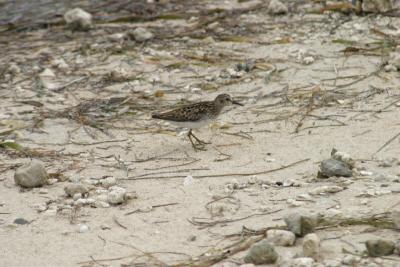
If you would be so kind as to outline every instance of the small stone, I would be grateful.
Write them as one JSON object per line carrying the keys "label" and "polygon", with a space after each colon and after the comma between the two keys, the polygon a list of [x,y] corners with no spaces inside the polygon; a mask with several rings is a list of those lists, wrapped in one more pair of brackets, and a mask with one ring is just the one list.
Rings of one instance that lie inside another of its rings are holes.
{"label": "small stone", "polygon": [[126,190],[123,188],[116,186],[114,186],[109,189],[109,191],[107,197],[109,203],[114,205],[123,203],[126,199],[125,197],[126,193]]}
{"label": "small stone", "polygon": [[47,180],[47,184],[50,185],[52,185],[58,182],[58,179],[54,178],[51,178]]}
{"label": "small stone", "polygon": [[126,35],[124,34],[126,33],[115,33],[110,35],[109,34],[108,39],[114,42],[119,42],[123,41]]}
{"label": "small stone", "polygon": [[274,247],[265,239],[257,243],[252,246],[247,254],[244,259],[244,262],[246,263],[261,264],[265,264],[274,263],[278,260],[278,255]]}
{"label": "small stone", "polygon": [[389,240],[382,239],[379,239],[375,240],[367,240],[366,245],[369,256],[373,257],[377,257],[391,255],[394,251],[395,247],[395,243]]}
{"label": "small stone", "polygon": [[299,214],[301,213],[294,213],[284,216],[284,220],[287,225],[288,229],[296,235],[299,236],[303,236],[309,233],[313,233],[315,230],[316,225],[317,227],[317,217],[314,215],[310,215],[305,213]]}
{"label": "small stone", "polygon": [[391,212],[391,217],[396,228],[400,230],[400,209],[396,209]]}
{"label": "small stone", "polygon": [[344,188],[339,186],[321,186],[313,189],[308,193],[311,195],[316,195],[332,193],[336,193],[341,191],[345,189]]}
{"label": "small stone", "polygon": [[372,176],[373,174],[374,173],[369,171],[363,170],[362,170],[359,172],[361,176]]}
{"label": "small stone", "polygon": [[110,206],[110,204],[104,201],[100,201],[98,200],[94,202],[94,206],[97,208],[109,208]]}
{"label": "small stone", "polygon": [[321,169],[321,174],[326,177],[339,176],[350,177],[352,176],[352,172],[348,164],[345,163],[341,161],[333,159],[322,160],[320,167]]}
{"label": "small stone", "polygon": [[18,218],[14,220],[14,224],[22,225],[29,224],[30,222],[23,218]]}
{"label": "small stone", "polygon": [[70,67],[69,66],[65,61],[64,59],[60,58],[61,59],[57,59],[53,60],[52,65],[54,67],[60,70],[66,70]]}
{"label": "small stone", "polygon": [[72,198],[75,194],[80,193],[82,195],[84,195],[88,193],[88,189],[85,185],[81,184],[70,184],[64,187],[64,189],[65,193]]}
{"label": "small stone", "polygon": [[101,180],[100,183],[103,187],[108,188],[113,186],[116,185],[117,181],[116,178],[112,177],[108,177],[106,178]]}
{"label": "small stone", "polygon": [[53,217],[57,215],[57,209],[53,208],[51,209],[49,209],[43,212],[43,215],[50,217]]}
{"label": "small stone", "polygon": [[392,0],[365,0],[363,1],[362,2],[362,10],[366,12],[378,13],[382,13],[387,12],[393,9],[393,2],[396,2]]}
{"label": "small stone", "polygon": [[303,240],[303,252],[304,256],[314,258],[312,259],[318,260],[318,259],[320,255],[320,239],[317,234],[313,233],[306,235]]}
{"label": "small stone", "polygon": [[89,226],[85,224],[80,224],[79,227],[79,231],[78,229],[79,233],[84,233],[89,231]]}
{"label": "small stone", "polygon": [[303,61],[303,64],[308,65],[312,64],[315,60],[314,57],[310,56],[306,57],[304,57],[302,61]]}
{"label": "small stone", "polygon": [[144,28],[139,27],[129,33],[136,41],[140,42],[144,42],[148,40],[153,38],[154,36],[155,35],[151,32]]}
{"label": "small stone", "polygon": [[351,167],[353,168],[355,165],[355,161],[348,153],[340,151],[338,151],[335,149],[333,149],[331,153],[332,160],[333,159],[335,159],[343,162],[347,164]]}
{"label": "small stone", "polygon": [[296,239],[295,234],[289,231],[283,230],[268,230],[266,234],[267,234],[267,241],[268,241],[277,246],[292,246],[294,243]]}
{"label": "small stone", "polygon": [[288,9],[286,5],[285,5],[281,2],[278,0],[271,0],[268,6],[268,13],[274,15],[279,15],[288,13]]}
{"label": "small stone", "polygon": [[279,267],[313,267],[314,261],[314,259],[307,257],[302,257],[298,258],[286,260],[285,260],[279,264]]}
{"label": "small stone", "polygon": [[66,22],[67,26],[73,30],[84,31],[90,30],[93,26],[92,21],[92,15],[89,13],[79,8],[74,8],[76,9],[69,10],[64,14],[64,18]]}
{"label": "small stone", "polygon": [[75,201],[79,199],[82,198],[82,194],[80,193],[75,193],[72,198],[73,198],[74,202]]}
{"label": "small stone", "polygon": [[348,254],[350,255],[345,255],[342,260],[342,262],[344,265],[355,266],[361,261],[361,258],[358,256],[352,255]]}
{"label": "small stone", "polygon": [[42,162],[37,160],[32,160],[31,162],[20,167],[15,171],[14,178],[15,183],[23,187],[30,188],[41,186],[45,185],[47,181],[48,177],[48,175],[44,166]]}

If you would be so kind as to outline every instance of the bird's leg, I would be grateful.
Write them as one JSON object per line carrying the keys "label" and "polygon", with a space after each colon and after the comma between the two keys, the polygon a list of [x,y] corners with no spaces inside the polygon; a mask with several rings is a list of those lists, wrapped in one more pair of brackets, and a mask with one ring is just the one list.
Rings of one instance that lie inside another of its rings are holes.
{"label": "bird's leg", "polygon": [[191,136],[193,136],[198,143],[203,145],[210,144],[212,144],[210,142],[206,142],[201,140],[192,133],[192,130],[189,131],[189,132]]}
{"label": "bird's leg", "polygon": [[[200,150],[205,150],[204,147],[205,146],[200,143],[197,145],[193,142],[192,138],[193,134],[192,135],[192,131],[190,128],[188,135],[188,137],[195,151]],[[196,140],[198,139],[196,138],[195,138]]]}

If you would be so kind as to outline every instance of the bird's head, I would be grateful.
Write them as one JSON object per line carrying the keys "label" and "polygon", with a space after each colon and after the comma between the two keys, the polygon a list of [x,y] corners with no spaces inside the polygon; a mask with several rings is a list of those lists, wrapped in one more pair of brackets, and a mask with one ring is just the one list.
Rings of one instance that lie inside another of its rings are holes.
{"label": "bird's head", "polygon": [[226,94],[221,94],[217,96],[214,101],[217,105],[222,107],[234,104],[237,105],[243,106],[244,105],[232,99],[230,95]]}

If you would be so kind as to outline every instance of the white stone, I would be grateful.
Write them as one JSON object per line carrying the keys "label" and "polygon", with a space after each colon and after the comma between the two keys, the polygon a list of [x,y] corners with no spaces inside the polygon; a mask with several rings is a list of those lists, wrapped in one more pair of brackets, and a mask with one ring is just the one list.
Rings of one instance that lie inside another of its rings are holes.
{"label": "white stone", "polygon": [[108,194],[108,203],[113,204],[120,204],[124,202],[125,200],[126,190],[123,188],[116,186],[114,186],[110,188]]}
{"label": "white stone", "polygon": [[38,75],[41,77],[56,77],[56,76],[52,70],[48,68],[47,68]]}
{"label": "white stone", "polygon": [[83,195],[87,193],[88,192],[88,188],[85,185],[81,184],[69,184],[64,187],[64,189],[65,193],[69,196],[73,197],[76,193],[79,193]]}
{"label": "white stone", "polygon": [[85,224],[80,224],[79,227],[79,231],[78,229],[79,233],[84,233],[89,231],[89,226]]}
{"label": "white stone", "polygon": [[115,177],[107,177],[107,178],[100,180],[100,183],[103,187],[108,188],[116,185],[117,181]]}
{"label": "white stone", "polygon": [[320,239],[317,234],[313,233],[310,233],[305,236],[303,240],[303,255],[307,257],[310,257],[316,260],[319,258],[320,252]]}
{"label": "white stone", "polygon": [[278,0],[271,0],[268,6],[268,13],[275,15],[284,14],[285,14],[289,11],[288,10],[287,6],[283,4],[283,3]]}
{"label": "white stone", "polygon": [[92,28],[93,27],[92,20],[92,15],[89,13],[79,8],[74,8],[76,9],[69,10],[64,14],[64,18],[66,22],[67,26],[75,30],[88,30]]}
{"label": "white stone", "polygon": [[82,194],[80,193],[75,193],[72,198],[73,198],[74,202],[75,201],[79,199],[82,198]]}
{"label": "white stone", "polygon": [[65,61],[64,59],[60,58],[61,59],[57,59],[53,60],[52,65],[54,67],[60,70],[66,70],[70,67],[69,66]]}
{"label": "white stone", "polygon": [[348,254],[343,257],[342,262],[345,265],[354,266],[358,264],[361,260],[362,259],[358,256]]}
{"label": "white stone", "polygon": [[139,27],[134,30],[133,30],[132,34],[135,40],[139,42],[143,42],[153,38],[154,37],[153,33],[144,28]]}
{"label": "white stone", "polygon": [[314,63],[315,60],[314,57],[310,56],[306,57],[304,57],[302,61],[305,65],[309,65],[313,63]]}
{"label": "white stone", "polygon": [[97,200],[97,201],[94,202],[94,206],[97,208],[109,208],[110,206],[110,204],[106,202]]}
{"label": "white stone", "polygon": [[274,245],[281,246],[292,246],[294,243],[296,239],[295,234],[290,231],[282,230],[268,230],[266,234],[267,234],[267,240],[274,244]]}
{"label": "white stone", "polygon": [[360,173],[361,176],[372,176],[373,174],[373,172],[369,171],[361,170]]}

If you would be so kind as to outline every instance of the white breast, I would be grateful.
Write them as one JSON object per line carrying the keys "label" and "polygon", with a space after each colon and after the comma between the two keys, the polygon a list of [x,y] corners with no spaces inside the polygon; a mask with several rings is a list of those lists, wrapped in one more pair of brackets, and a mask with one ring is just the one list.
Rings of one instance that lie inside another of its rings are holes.
{"label": "white breast", "polygon": [[202,120],[195,122],[184,122],[168,121],[171,123],[180,127],[190,129],[197,129],[209,124],[212,122],[212,119],[204,119],[206,120]]}

